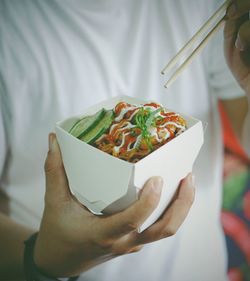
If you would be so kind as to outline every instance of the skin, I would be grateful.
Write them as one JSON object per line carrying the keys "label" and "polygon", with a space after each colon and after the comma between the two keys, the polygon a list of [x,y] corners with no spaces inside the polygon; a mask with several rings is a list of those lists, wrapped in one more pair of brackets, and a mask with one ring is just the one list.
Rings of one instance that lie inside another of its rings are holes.
{"label": "skin", "polygon": [[46,182],[45,210],[38,238],[35,249],[35,261],[39,268],[53,276],[69,276],[78,274],[98,264],[111,259],[117,256],[137,251],[141,248],[143,244],[151,242],[173,235],[177,230],[185,218],[192,204],[194,197],[194,189],[191,174],[186,178],[181,185],[176,198],[169,209],[165,213],[162,218],[147,230],[140,234],[137,231],[138,228],[155,208],[159,201],[162,185],[162,179],[158,177],[151,178],[145,185],[138,201],[123,212],[111,216],[103,217],[95,216],[85,209],[71,196],[63,166],[59,147],[54,134],[50,134],[50,150],[45,164]]}
{"label": "skin", "polygon": [[[186,217],[194,199],[195,190],[191,173],[182,182],[171,205],[158,221],[141,234],[136,231],[156,207],[159,201],[163,182],[160,177],[150,178],[145,184],[137,202],[122,212],[111,216],[101,217],[95,216],[85,209],[70,193],[67,179],[63,165],[60,150],[55,134],[51,133],[49,137],[49,150],[45,164],[46,188],[44,212],[35,248],[34,259],[37,266],[42,272],[55,277],[67,277],[76,275],[96,265],[118,256],[135,252],[140,250],[144,244],[174,235]],[[0,215],[0,236],[1,246],[9,254],[0,259],[0,274],[7,280],[15,280],[25,278],[22,266],[23,243],[35,230],[26,228],[10,220],[7,216]]]}
{"label": "skin", "polygon": [[249,96],[250,94],[250,55],[249,51],[250,45],[250,22],[248,18],[248,14],[250,9],[250,0],[239,0],[237,1],[233,1],[233,3],[228,10],[227,14],[228,18],[224,30],[224,46],[225,54],[227,61],[228,65],[237,81],[242,88]]}
{"label": "skin", "polygon": [[[91,214],[85,209],[70,195],[67,180],[63,166],[59,147],[54,134],[50,134],[50,147],[45,165],[46,183],[45,208],[35,248],[34,258],[39,269],[52,276],[60,277],[78,274],[96,265],[121,255],[139,251],[144,244],[174,235],[185,219],[194,199],[194,187],[191,174],[186,177],[180,184],[178,191],[171,205],[157,222],[141,234],[137,233],[137,229],[158,204],[160,196],[162,183],[161,179],[157,177],[151,178],[145,185],[138,201],[124,211],[114,215],[105,217],[97,217]],[[225,55],[229,66],[238,83],[246,93],[246,98],[237,99],[223,102],[234,129],[239,138],[242,136],[243,126],[247,113],[247,102],[250,98],[250,83],[249,79],[250,69],[249,49],[250,45],[250,23],[244,16],[250,9],[250,0],[235,0],[227,13],[228,19],[225,26]],[[23,246],[23,241],[31,235],[35,230],[27,228],[12,221],[4,215],[0,215],[0,234],[1,250],[9,254],[0,259],[1,277],[7,280],[22,278],[24,274],[22,266]]]}
{"label": "skin", "polygon": [[[1,280],[24,280],[24,277],[22,261],[23,257],[24,245],[23,241],[27,239],[35,230],[27,228],[17,223],[12,220],[7,216],[0,213],[0,247],[1,251],[0,258],[0,272]],[[8,254],[2,254],[6,252]]]}
{"label": "skin", "polygon": [[236,80],[241,87],[246,92],[246,97],[230,100],[223,100],[222,102],[230,120],[233,128],[237,136],[242,140],[243,125],[246,118],[250,102],[250,22],[248,18],[248,14],[250,9],[250,0],[233,0],[232,3],[227,12],[227,19],[224,30],[224,47],[225,55],[228,65]]}

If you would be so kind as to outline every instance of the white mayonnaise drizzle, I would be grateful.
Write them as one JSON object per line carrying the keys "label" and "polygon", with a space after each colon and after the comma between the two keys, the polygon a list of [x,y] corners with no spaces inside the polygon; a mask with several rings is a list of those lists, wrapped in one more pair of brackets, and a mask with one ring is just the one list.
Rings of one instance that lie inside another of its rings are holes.
{"label": "white mayonnaise drizzle", "polygon": [[148,131],[152,137],[153,137],[158,141],[156,142],[160,142],[158,143],[162,142],[162,139],[160,139],[156,128],[154,127],[150,127],[148,130]]}
{"label": "white mayonnaise drizzle", "polygon": [[133,110],[139,108],[136,106],[129,106],[131,107],[122,108],[122,109],[119,115],[115,118],[115,122],[118,122],[122,120],[124,116],[128,111]]}
{"label": "white mayonnaise drizzle", "polygon": [[149,130],[150,135],[156,139],[158,143],[160,143],[164,140],[168,139],[170,137],[170,133],[167,128],[162,129],[158,132],[156,128],[152,127],[150,127]]}
{"label": "white mayonnaise drizzle", "polygon": [[[140,106],[145,108],[144,109],[148,110],[146,109],[150,109],[152,111],[154,111],[158,109],[159,108],[157,108],[153,106]],[[157,116],[157,115],[156,114],[156,116]]]}
{"label": "white mayonnaise drizzle", "polygon": [[126,136],[130,134],[130,132],[126,133],[123,133],[122,136],[122,141],[120,145],[118,146],[116,146],[113,148],[114,152],[118,154],[120,150],[121,147],[125,144],[125,140]]}
{"label": "white mayonnaise drizzle", "polygon": [[138,144],[141,140],[142,136],[141,135],[137,136],[137,138],[135,142],[132,147],[131,149],[130,147],[132,143],[128,146],[128,151],[132,151],[131,150],[136,148]]}
{"label": "white mayonnaise drizzle", "polygon": [[[118,122],[122,120],[124,116],[128,111],[134,110],[136,111],[132,114],[128,120],[131,120],[136,113],[137,113],[140,108],[144,107],[144,109],[149,109],[153,111],[157,110],[156,109],[155,107],[151,106],[136,105],[132,105],[132,106],[124,108],[123,107],[119,115],[115,118],[115,122]],[[136,108],[138,110],[135,110]]]}
{"label": "white mayonnaise drizzle", "polygon": [[[158,126],[158,130],[154,127],[153,126],[148,129],[148,131],[151,137],[155,138],[155,140],[159,143],[166,140],[170,137],[170,133],[168,129],[165,127],[168,125],[173,125],[180,129],[177,135],[181,134],[185,130],[185,126],[180,125],[175,122],[171,121],[168,121],[163,124]],[[154,111],[158,109],[153,106],[133,105],[130,106],[122,109],[119,115],[115,118],[115,122],[119,122],[123,119],[127,112],[134,110],[132,111],[134,111],[128,119],[128,122],[125,122],[123,127],[117,129],[117,131],[122,131],[136,127],[136,125],[134,125],[129,122],[137,113],[142,107],[146,110]],[[127,137],[130,133],[131,132],[124,133],[126,132],[122,132],[122,140],[120,145],[113,148],[114,153],[119,154],[120,150],[125,144],[126,140],[126,135]],[[136,141],[135,142],[131,142],[127,147],[127,151],[130,151],[134,149],[138,146],[141,141],[142,137],[142,135],[140,135],[136,137]],[[167,116],[161,114],[161,112],[159,112],[153,117],[155,118],[159,116],[163,118],[175,117],[180,116],[178,113],[174,113],[170,114]],[[118,125],[119,127],[119,123],[116,123],[111,126],[110,130],[110,134],[114,131]],[[169,113],[163,110],[164,112]]]}
{"label": "white mayonnaise drizzle", "polygon": [[124,127],[118,129],[117,131],[121,131],[126,129],[130,129],[136,127],[136,125],[134,125],[129,122],[126,123],[128,124]]}
{"label": "white mayonnaise drizzle", "polygon": [[136,114],[139,110],[140,109],[138,109],[134,111],[131,115],[128,120],[132,120],[132,119]]}
{"label": "white mayonnaise drizzle", "polygon": [[165,135],[164,134],[163,140],[167,140],[170,136],[170,133],[167,129],[168,128],[166,128],[161,131],[164,131]]}
{"label": "white mayonnaise drizzle", "polygon": [[[122,125],[127,125],[118,129],[117,130],[117,131],[121,131],[125,129],[130,129],[135,127],[137,127],[129,122],[126,122]],[[110,129],[110,132],[109,133],[111,134],[115,128],[119,126],[120,124],[118,123],[116,123],[112,125]]]}

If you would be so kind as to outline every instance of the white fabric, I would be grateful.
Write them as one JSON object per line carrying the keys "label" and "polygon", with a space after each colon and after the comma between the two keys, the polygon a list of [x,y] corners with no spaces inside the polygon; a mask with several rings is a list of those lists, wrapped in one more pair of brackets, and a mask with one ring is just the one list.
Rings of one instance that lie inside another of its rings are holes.
{"label": "white fabric", "polygon": [[[38,226],[43,207],[44,184],[43,165],[47,150],[47,134],[54,129],[55,122],[71,115],[79,114],[86,108],[104,99],[121,94],[126,94],[160,102],[170,108],[196,117],[208,123],[204,145],[194,168],[197,188],[196,200],[188,217],[176,236],[145,246],[141,252],[118,258],[85,273],[81,280],[124,281],[160,281],[164,280],[173,281],[220,281],[226,279],[226,258],[224,240],[219,220],[221,198],[222,148],[217,108],[217,96],[225,98],[240,97],[242,93],[232,78],[223,61],[222,44],[215,41],[222,36],[217,37],[180,77],[170,90],[166,90],[162,87],[166,79],[159,74],[164,65],[193,34],[215,9],[215,1],[179,0],[102,0],[25,0],[21,1],[1,0],[0,5],[0,72],[4,85],[1,89],[0,136],[0,167],[2,171],[1,185],[11,197],[11,216],[23,224]],[[3,170],[5,161],[8,160],[7,168]],[[9,105],[2,109],[2,102]],[[5,140],[8,140],[8,150]]]}

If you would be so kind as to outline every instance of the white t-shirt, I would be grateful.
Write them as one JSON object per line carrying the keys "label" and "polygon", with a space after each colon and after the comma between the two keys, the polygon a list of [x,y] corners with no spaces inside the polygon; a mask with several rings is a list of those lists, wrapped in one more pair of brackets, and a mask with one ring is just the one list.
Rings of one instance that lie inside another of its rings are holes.
{"label": "white t-shirt", "polygon": [[[54,129],[55,122],[75,114],[79,114],[86,108],[104,99],[118,95],[125,94],[159,102],[172,109],[198,118],[208,123],[205,135],[205,143],[194,167],[197,189],[195,202],[187,219],[175,236],[147,245],[140,252],[117,258],[83,274],[82,280],[123,281],[165,281],[221,281],[226,279],[226,258],[224,240],[219,219],[220,215],[222,179],[222,149],[220,127],[217,109],[217,97],[226,98],[238,97],[242,94],[225,65],[222,53],[222,44],[214,39],[206,49],[178,79],[168,91],[162,87],[167,77],[161,77],[160,72],[164,65],[193,34],[217,7],[216,1],[196,0],[42,0],[0,0],[0,164],[1,186],[11,198],[11,216],[23,224],[34,226],[38,226],[42,214],[44,189],[45,184],[43,166],[47,150],[47,134]],[[218,39],[222,39],[221,33]]]}

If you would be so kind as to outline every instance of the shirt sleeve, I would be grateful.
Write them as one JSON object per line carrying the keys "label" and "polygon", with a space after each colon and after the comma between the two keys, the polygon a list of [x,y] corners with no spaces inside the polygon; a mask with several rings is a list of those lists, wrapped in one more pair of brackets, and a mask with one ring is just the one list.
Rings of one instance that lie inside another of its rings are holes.
{"label": "shirt sleeve", "polygon": [[11,119],[10,114],[10,103],[8,99],[8,96],[6,88],[4,75],[7,68],[5,64],[5,54],[4,49],[6,48],[4,44],[5,44],[4,31],[4,19],[5,3],[2,1],[0,1],[0,58],[1,56],[0,63],[0,189],[1,187],[5,168],[9,150],[9,144],[7,131],[7,127]]}
{"label": "shirt sleeve", "polygon": [[6,129],[4,117],[4,107],[5,103],[4,98],[4,89],[3,84],[1,80],[1,75],[0,78],[0,188],[4,169],[6,161],[8,148],[7,141]]}

